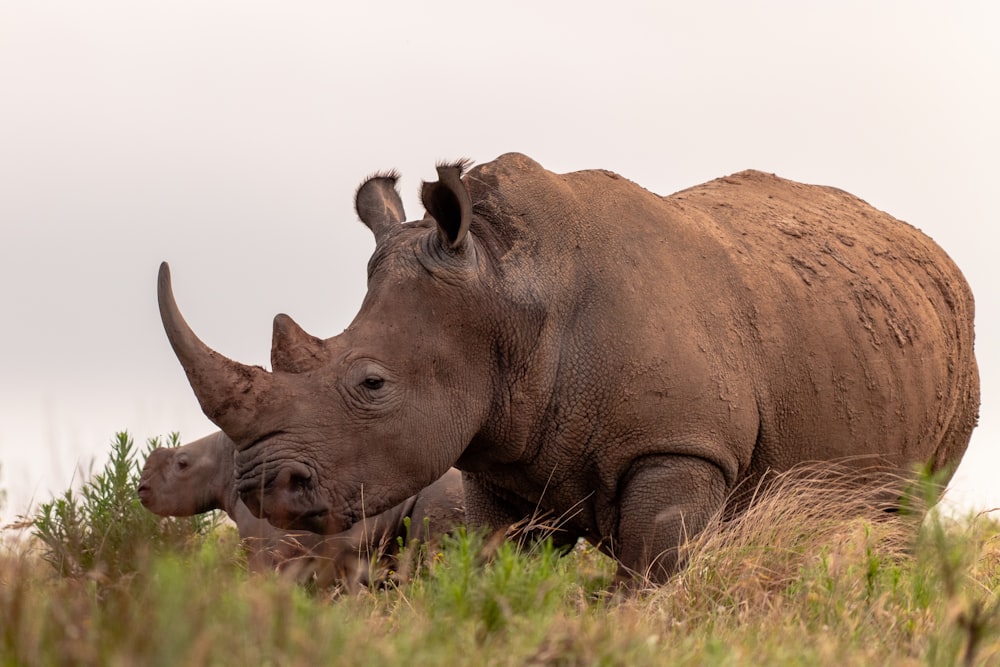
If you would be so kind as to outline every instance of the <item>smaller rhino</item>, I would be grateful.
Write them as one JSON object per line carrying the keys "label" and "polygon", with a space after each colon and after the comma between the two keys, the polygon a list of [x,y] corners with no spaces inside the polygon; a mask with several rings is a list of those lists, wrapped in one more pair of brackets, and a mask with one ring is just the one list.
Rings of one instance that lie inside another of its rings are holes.
{"label": "smaller rhino", "polygon": [[252,572],[280,571],[300,580],[315,576],[318,585],[343,584],[350,590],[368,582],[369,567],[374,559],[384,566],[398,555],[400,539],[432,543],[441,536],[464,523],[464,503],[461,473],[453,468],[431,485],[389,510],[361,521],[347,531],[333,535],[321,535],[309,532],[280,530],[263,519],[255,517],[239,497],[234,476],[234,443],[221,431],[181,446],[154,449],[146,459],[137,491],[144,508],[160,516],[191,516],[217,509],[224,510],[236,524],[248,558],[248,567]]}

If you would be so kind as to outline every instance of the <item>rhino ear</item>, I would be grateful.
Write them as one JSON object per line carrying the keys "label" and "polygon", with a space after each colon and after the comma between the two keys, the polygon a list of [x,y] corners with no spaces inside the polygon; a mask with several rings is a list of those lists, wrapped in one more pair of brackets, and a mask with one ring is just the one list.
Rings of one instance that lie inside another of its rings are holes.
{"label": "rhino ear", "polygon": [[399,174],[394,171],[381,174],[376,174],[368,178],[357,190],[355,200],[356,212],[363,223],[370,228],[379,242],[387,236],[405,220],[405,213],[401,199],[395,187]]}
{"label": "rhino ear", "polygon": [[421,190],[421,200],[427,212],[437,223],[439,231],[447,247],[451,249],[458,249],[464,241],[470,227],[472,204],[468,191],[461,179],[462,173],[469,163],[465,160],[452,164],[437,166],[438,182],[423,183]]}
{"label": "rhino ear", "polygon": [[329,354],[322,340],[307,333],[287,315],[279,314],[274,317],[273,326],[271,357],[272,370],[291,373],[300,373],[319,367],[329,360]]}

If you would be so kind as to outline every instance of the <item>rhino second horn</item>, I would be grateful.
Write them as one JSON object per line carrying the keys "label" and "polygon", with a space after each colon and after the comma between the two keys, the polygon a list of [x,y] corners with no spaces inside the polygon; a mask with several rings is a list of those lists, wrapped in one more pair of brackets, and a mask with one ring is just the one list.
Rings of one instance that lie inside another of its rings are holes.
{"label": "rhino second horn", "polygon": [[211,349],[196,336],[179,311],[172,290],[169,266],[165,261],[160,266],[158,278],[158,300],[161,320],[171,345],[186,374],[205,415],[235,441],[250,435],[251,429],[261,416],[259,406],[269,404],[264,395],[270,393],[274,384],[274,376],[259,366],[249,366],[233,361]]}
{"label": "rhino second horn", "polygon": [[272,338],[271,361],[272,370],[291,373],[302,373],[321,366],[329,360],[329,353],[322,340],[307,333],[288,315],[279,314],[274,317]]}

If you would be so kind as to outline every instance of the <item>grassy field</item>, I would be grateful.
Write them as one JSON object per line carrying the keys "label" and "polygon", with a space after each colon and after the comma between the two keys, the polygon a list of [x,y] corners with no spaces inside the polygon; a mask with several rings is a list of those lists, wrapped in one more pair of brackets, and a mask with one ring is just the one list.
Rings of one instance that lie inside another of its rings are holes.
{"label": "grassy field", "polygon": [[41,506],[26,539],[7,539],[0,548],[0,665],[416,664],[575,665],[1000,665],[1000,526],[988,516],[948,519],[932,514],[923,522],[913,514],[887,516],[877,509],[876,493],[845,494],[831,475],[800,475],[777,484],[740,520],[716,524],[685,547],[689,566],[665,586],[610,593],[614,564],[590,547],[581,546],[564,556],[545,543],[519,549],[509,542],[486,545],[479,535],[457,535],[432,554],[410,554],[412,576],[353,594],[293,583],[275,575],[247,575],[234,529],[215,518],[158,520],[139,505],[133,493],[142,456],[124,434],[114,441],[109,464],[77,490]]}

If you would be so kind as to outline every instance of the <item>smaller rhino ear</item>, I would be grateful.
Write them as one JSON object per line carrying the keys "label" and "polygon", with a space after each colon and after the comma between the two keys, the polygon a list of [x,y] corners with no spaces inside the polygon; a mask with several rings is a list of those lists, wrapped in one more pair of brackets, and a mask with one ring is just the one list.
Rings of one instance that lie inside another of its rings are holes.
{"label": "smaller rhino ear", "polygon": [[421,200],[427,212],[437,222],[439,231],[448,248],[454,250],[459,248],[464,241],[470,227],[472,204],[468,191],[460,178],[469,161],[462,160],[454,164],[442,165],[437,166],[438,182],[423,183],[421,191]]}
{"label": "smaller rhino ear", "polygon": [[368,178],[357,190],[355,198],[355,206],[357,214],[363,223],[371,229],[376,238],[376,242],[380,242],[405,220],[405,213],[401,199],[395,187],[399,175],[395,170],[381,174],[376,174]]}
{"label": "smaller rhino ear", "polygon": [[279,314],[274,317],[271,356],[272,371],[292,373],[302,373],[320,366],[329,360],[329,354],[322,340],[307,333],[288,316],[284,314]]}

